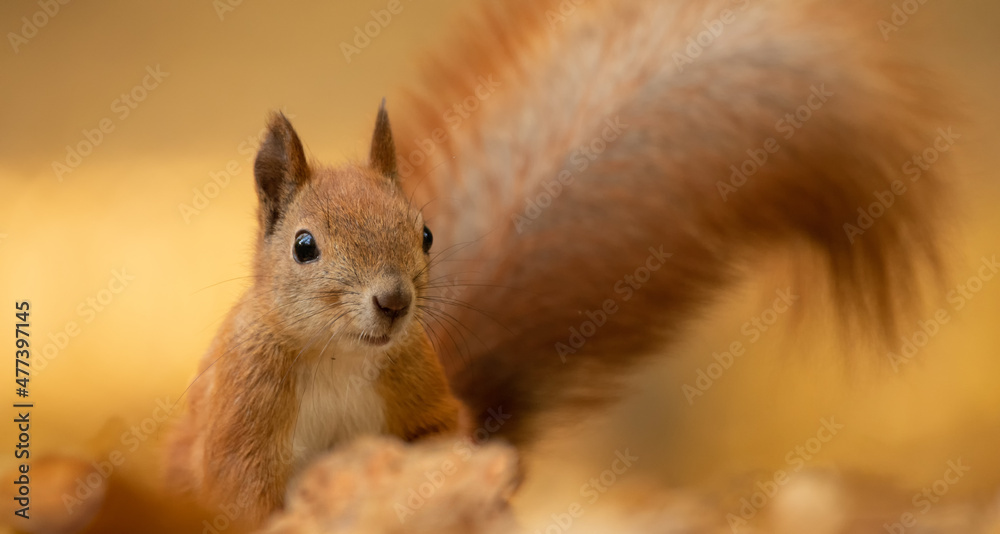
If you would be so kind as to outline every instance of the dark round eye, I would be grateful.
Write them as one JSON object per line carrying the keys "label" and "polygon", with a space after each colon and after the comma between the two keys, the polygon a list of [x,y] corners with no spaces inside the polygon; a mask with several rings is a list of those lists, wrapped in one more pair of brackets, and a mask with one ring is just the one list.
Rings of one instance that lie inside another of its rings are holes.
{"label": "dark round eye", "polygon": [[302,230],[297,233],[295,238],[293,250],[293,256],[296,261],[301,264],[309,263],[318,259],[320,252],[316,244],[314,237],[308,231]]}
{"label": "dark round eye", "polygon": [[433,235],[427,226],[424,226],[423,231],[423,250],[425,254],[428,253],[433,243]]}

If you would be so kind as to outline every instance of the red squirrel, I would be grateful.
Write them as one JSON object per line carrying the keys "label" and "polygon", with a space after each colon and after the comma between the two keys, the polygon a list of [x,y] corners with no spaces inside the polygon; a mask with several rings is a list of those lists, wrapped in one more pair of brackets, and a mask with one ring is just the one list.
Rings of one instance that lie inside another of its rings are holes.
{"label": "red squirrel", "polygon": [[256,525],[282,503],[286,484],[311,458],[357,435],[388,433],[407,440],[456,430],[459,405],[451,394],[418,312],[429,281],[428,262],[433,235],[399,186],[388,116],[383,106],[379,113],[369,163],[330,169],[308,163],[299,138],[283,114],[272,115],[254,167],[259,204],[259,229],[252,287],[230,312],[213,342],[188,393],[187,413],[175,428],[169,448],[168,475],[175,486],[189,489],[214,506],[237,508],[241,517]]}
{"label": "red squirrel", "polygon": [[[916,184],[900,168],[943,126],[940,98],[920,69],[895,56],[876,30],[877,14],[856,3],[762,0],[653,0],[569,2],[517,0],[484,6],[427,74],[394,137],[384,107],[379,112],[368,162],[332,169],[308,162],[288,120],[273,116],[254,168],[260,214],[253,286],[233,309],[205,357],[170,449],[170,473],[215,504],[246,503],[247,517],[258,522],[281,504],[285,485],[309,459],[362,433],[387,433],[406,439],[482,427],[517,444],[529,443],[539,431],[539,415],[567,408],[591,408],[613,397],[618,381],[645,355],[678,337],[686,323],[739,277],[735,266],[769,248],[805,247],[824,258],[839,308],[848,323],[891,334],[924,266],[937,267],[933,224],[943,190],[936,168],[926,168]],[[388,362],[366,387],[348,388],[369,358],[385,356]],[[887,193],[895,197],[876,220],[859,220],[860,213]]]}

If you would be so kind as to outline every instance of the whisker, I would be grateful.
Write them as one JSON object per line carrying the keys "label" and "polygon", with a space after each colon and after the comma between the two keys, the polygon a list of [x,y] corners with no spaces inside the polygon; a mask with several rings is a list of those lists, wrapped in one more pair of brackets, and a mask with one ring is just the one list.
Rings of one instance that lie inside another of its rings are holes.
{"label": "whisker", "polygon": [[441,296],[423,296],[419,299],[426,301],[444,305],[449,305],[466,309],[478,313],[492,321],[507,332],[511,334],[513,333],[509,328],[494,317],[481,309],[459,300]]}
{"label": "whisker", "polygon": [[242,276],[229,279],[214,283],[203,287],[189,294],[189,296],[194,295],[211,288],[227,283],[239,280],[254,279],[259,277],[256,275],[249,275],[245,276]]}
{"label": "whisker", "polygon": [[[457,342],[455,338],[451,333],[449,326],[443,319],[431,313],[426,313],[426,319],[434,321],[435,326],[441,327],[445,335],[457,353],[462,354],[462,348]],[[436,337],[440,338],[437,328],[432,328],[431,331]],[[446,352],[439,350],[439,354],[443,354]]]}
{"label": "whisker", "polygon": [[[438,309],[430,308],[425,308],[425,312],[430,316],[442,321],[442,326],[449,325],[455,327],[455,332],[461,339],[463,344],[470,356],[471,356],[471,351],[468,340],[465,335],[459,327],[464,327],[454,317]],[[457,350],[461,353],[461,349],[456,342],[455,345]],[[446,328],[446,334],[450,331]],[[479,340],[481,344],[486,345]],[[454,337],[450,336],[454,341]]]}
{"label": "whisker", "polygon": [[[458,326],[464,329],[484,347],[488,346],[473,330],[468,327],[457,318],[453,315],[446,311],[439,308],[434,308],[436,313],[441,314],[450,319]],[[512,333],[508,329],[508,333]]]}
{"label": "whisker", "polygon": [[[255,332],[247,331],[242,338],[236,336],[228,349],[221,354],[202,370],[198,374],[189,384],[175,402],[174,406],[179,404],[198,380],[202,378],[219,360],[241,349],[253,340]],[[314,316],[313,310],[306,310],[296,315],[284,316],[274,325],[286,328],[294,326]],[[292,305],[317,299],[319,297],[305,297],[276,306],[263,313],[252,322],[257,322],[269,314]],[[348,304],[343,302],[336,302],[326,310],[333,310]],[[245,354],[242,358],[248,358],[250,354]]]}

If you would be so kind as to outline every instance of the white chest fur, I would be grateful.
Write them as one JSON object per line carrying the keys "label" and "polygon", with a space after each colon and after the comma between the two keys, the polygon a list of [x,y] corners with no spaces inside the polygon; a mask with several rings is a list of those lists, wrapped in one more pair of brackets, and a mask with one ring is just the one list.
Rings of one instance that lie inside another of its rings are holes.
{"label": "white chest fur", "polygon": [[384,433],[385,426],[384,403],[376,391],[376,383],[371,375],[371,361],[378,356],[356,350],[332,348],[325,356],[299,366],[297,385],[299,408],[292,439],[294,471],[298,472],[318,455],[358,435]]}

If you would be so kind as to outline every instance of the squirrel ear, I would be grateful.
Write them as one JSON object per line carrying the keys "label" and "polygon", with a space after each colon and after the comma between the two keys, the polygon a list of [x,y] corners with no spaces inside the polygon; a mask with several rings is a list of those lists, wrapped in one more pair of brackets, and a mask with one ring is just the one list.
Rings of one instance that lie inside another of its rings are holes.
{"label": "squirrel ear", "polygon": [[397,179],[397,167],[395,146],[386,109],[386,101],[383,97],[377,116],[375,130],[373,135],[370,156],[370,165],[379,172],[393,179]]}
{"label": "squirrel ear", "polygon": [[259,214],[261,229],[265,236],[271,234],[298,188],[305,184],[311,175],[301,142],[289,121],[281,112],[269,115],[266,137],[258,152],[254,166],[254,173],[259,202]]}

